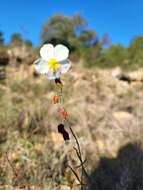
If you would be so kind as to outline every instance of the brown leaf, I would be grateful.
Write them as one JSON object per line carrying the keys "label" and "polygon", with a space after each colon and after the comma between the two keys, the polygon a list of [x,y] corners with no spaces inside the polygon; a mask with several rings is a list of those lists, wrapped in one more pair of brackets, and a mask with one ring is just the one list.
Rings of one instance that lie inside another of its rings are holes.
{"label": "brown leaf", "polygon": [[62,134],[65,141],[71,139],[69,137],[69,133],[65,130],[65,126],[63,124],[59,124],[58,127],[58,132]]}

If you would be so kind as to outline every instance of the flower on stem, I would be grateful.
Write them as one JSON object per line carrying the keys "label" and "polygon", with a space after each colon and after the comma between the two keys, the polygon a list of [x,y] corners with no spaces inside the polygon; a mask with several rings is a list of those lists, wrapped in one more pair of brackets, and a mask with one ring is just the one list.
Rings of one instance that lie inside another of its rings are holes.
{"label": "flower on stem", "polygon": [[59,115],[63,118],[66,119],[69,115],[67,111],[66,111],[64,107],[61,107],[59,111]]}
{"label": "flower on stem", "polygon": [[45,74],[50,80],[59,78],[62,73],[66,73],[69,69],[71,65],[70,61],[68,60],[69,52],[68,48],[65,46],[61,44],[55,46],[55,47],[51,44],[46,44],[42,46],[40,50],[40,55],[41,57],[34,62],[36,71],[41,74]]}

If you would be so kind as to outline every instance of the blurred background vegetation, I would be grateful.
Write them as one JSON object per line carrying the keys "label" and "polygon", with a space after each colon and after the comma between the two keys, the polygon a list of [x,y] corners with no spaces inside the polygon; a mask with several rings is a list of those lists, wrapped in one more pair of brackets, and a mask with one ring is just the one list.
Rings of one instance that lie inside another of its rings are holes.
{"label": "blurred background vegetation", "polygon": [[[86,19],[82,17],[82,15],[78,13],[72,16],[67,16],[57,13],[48,18],[44,23],[41,29],[41,45],[45,43],[51,43],[55,45],[61,43],[69,47],[71,52],[71,56],[73,60],[77,61],[82,60],[84,66],[89,67],[98,67],[111,68],[117,66],[119,66],[124,69],[130,69],[128,70],[139,68],[137,67],[142,67],[142,61],[143,35],[134,36],[131,41],[127,47],[121,44],[112,44],[110,37],[107,33],[101,38],[99,38],[95,30],[88,28]],[[4,35],[3,30],[0,33],[0,40],[1,50],[8,49],[12,47],[16,47],[23,46],[30,48],[33,50],[37,49],[38,54],[38,47],[32,47],[32,43],[29,39],[24,39],[20,33],[15,33],[11,35],[9,43],[5,44]]]}

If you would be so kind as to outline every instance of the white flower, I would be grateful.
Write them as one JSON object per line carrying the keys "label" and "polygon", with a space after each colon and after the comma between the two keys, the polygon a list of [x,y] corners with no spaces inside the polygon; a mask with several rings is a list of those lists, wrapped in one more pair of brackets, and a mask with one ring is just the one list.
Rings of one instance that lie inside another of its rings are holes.
{"label": "white flower", "polygon": [[69,69],[71,65],[70,61],[68,60],[69,52],[68,48],[65,46],[61,44],[55,46],[55,47],[51,44],[46,44],[42,46],[40,50],[40,54],[41,58],[38,59],[34,62],[37,73],[38,72],[41,74],[46,74],[49,79],[54,79],[59,78],[59,77],[62,73],[66,73]]}

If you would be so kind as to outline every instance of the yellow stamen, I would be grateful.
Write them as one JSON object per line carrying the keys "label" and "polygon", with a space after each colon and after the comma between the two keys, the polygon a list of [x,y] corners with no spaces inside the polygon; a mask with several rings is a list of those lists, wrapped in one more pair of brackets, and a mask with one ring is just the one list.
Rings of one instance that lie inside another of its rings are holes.
{"label": "yellow stamen", "polygon": [[50,69],[55,70],[59,67],[59,64],[55,58],[51,58],[48,62],[48,64],[50,67]]}

